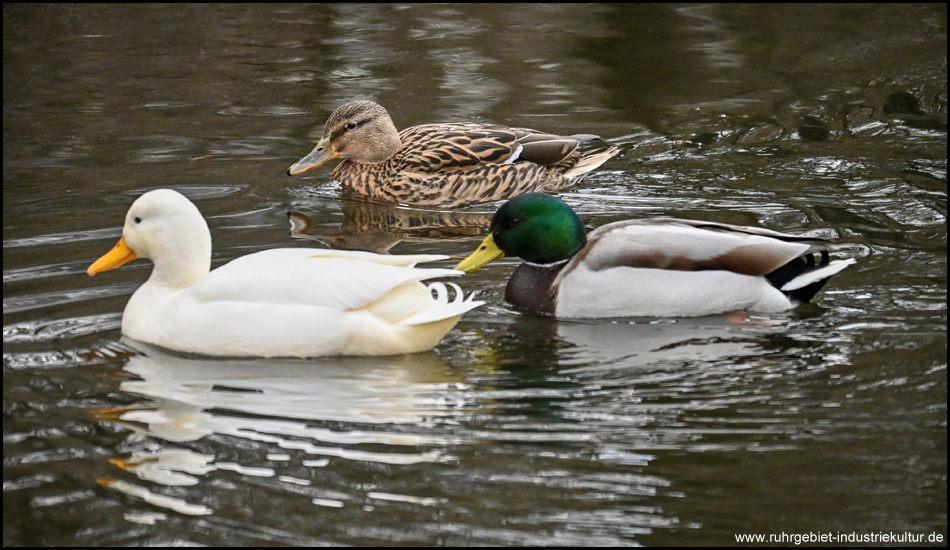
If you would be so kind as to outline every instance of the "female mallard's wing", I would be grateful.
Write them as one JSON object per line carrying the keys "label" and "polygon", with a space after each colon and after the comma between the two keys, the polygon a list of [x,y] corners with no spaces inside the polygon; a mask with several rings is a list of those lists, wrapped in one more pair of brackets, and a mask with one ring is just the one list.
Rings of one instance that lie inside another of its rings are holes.
{"label": "female mallard's wing", "polygon": [[399,169],[424,173],[439,173],[458,170],[467,171],[483,165],[528,162],[547,167],[574,166],[569,160],[578,148],[582,144],[600,138],[592,135],[559,136],[522,128],[512,128],[496,125],[465,123],[446,123],[414,126],[399,133],[404,148],[397,154]]}

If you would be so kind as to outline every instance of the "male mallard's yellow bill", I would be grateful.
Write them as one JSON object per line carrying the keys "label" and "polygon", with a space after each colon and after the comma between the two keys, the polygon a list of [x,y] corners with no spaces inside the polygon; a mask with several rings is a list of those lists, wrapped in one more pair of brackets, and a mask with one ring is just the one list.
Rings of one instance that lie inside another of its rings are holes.
{"label": "male mallard's yellow bill", "polygon": [[307,155],[291,166],[288,170],[288,174],[292,176],[301,174],[307,172],[316,168],[328,161],[335,159],[339,157],[339,152],[333,149],[327,136],[320,140],[312,151]]}
{"label": "male mallard's yellow bill", "polygon": [[504,256],[504,252],[495,244],[493,236],[491,234],[484,239],[476,251],[460,262],[454,269],[468,273],[470,273],[480,268],[494,260]]}
{"label": "male mallard's yellow bill", "polygon": [[121,266],[133,260],[137,259],[136,255],[126,244],[123,236],[114,247],[107,253],[94,262],[87,270],[87,274],[91,276],[101,272],[113,269]]}

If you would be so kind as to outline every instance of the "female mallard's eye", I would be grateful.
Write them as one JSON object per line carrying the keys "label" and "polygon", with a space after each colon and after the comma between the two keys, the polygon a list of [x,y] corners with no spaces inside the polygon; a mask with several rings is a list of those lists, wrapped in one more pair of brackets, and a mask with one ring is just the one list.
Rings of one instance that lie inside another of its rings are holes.
{"label": "female mallard's eye", "polygon": [[348,130],[352,130],[356,128],[357,128],[358,124],[355,122],[350,122],[348,123],[347,123],[346,127]]}

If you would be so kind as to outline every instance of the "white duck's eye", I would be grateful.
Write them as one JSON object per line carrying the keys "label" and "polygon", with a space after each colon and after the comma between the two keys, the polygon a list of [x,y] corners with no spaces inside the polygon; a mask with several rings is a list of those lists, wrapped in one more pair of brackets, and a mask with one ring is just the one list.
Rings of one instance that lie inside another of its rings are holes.
{"label": "white duck's eye", "polygon": [[134,219],[134,223],[136,224],[140,224],[142,220],[142,218],[140,217],[135,217]]}

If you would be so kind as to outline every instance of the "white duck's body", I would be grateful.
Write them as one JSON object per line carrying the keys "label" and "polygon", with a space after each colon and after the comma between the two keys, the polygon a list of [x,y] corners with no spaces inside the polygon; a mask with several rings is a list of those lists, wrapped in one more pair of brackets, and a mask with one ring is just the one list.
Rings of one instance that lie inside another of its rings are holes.
{"label": "white duck's body", "polygon": [[422,284],[424,280],[461,274],[451,269],[420,269],[415,263],[445,259],[435,255],[388,256],[369,253],[297,248],[270,250],[243,256],[210,272],[211,239],[207,225],[197,208],[184,196],[171,190],[156,190],[141,196],[130,209],[119,245],[89,268],[90,275],[113,268],[137,257],[151,258],[155,266],[150,277],[131,297],[123,313],[122,333],[130,338],[172,350],[207,355],[241,357],[309,357],[331,355],[380,355],[410,353],[431,349],[454,327],[462,314],[482,303],[464,298],[456,285],[454,300],[443,283]]}

